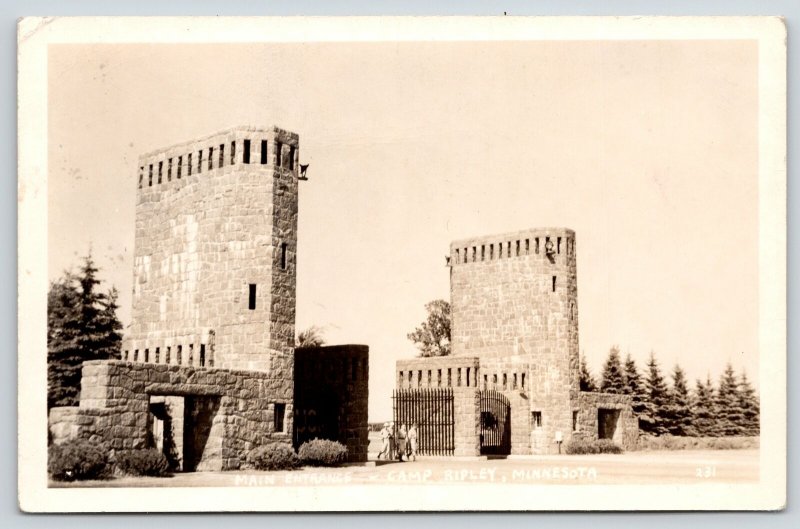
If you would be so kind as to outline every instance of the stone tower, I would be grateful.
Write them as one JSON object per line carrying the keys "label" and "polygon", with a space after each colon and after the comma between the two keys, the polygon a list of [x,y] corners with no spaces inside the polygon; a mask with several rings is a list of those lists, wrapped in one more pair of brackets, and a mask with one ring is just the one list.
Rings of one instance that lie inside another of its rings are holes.
{"label": "stone tower", "polygon": [[132,323],[123,346],[123,359],[136,362],[272,372],[273,376],[291,378],[295,322],[299,136],[278,128],[239,127],[146,154],[139,158],[136,213]]}
{"label": "stone tower", "polygon": [[557,431],[566,442],[573,429],[573,402],[579,391],[578,313],[575,232],[564,228],[538,228],[519,232],[454,241],[450,249],[452,330],[452,354],[480,358],[480,370],[477,382],[479,388],[501,390],[520,399],[519,405],[512,406],[512,433],[530,437],[529,445],[535,454],[557,451]]}

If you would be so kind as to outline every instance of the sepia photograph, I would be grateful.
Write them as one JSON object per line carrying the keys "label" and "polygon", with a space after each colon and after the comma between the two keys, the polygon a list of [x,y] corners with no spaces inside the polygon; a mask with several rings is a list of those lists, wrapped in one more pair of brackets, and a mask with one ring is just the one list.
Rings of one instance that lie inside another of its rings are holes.
{"label": "sepia photograph", "polygon": [[786,29],[780,17],[634,18],[164,18],[23,18],[19,23],[19,492],[21,509],[31,512],[108,511],[781,510],[786,500]]}

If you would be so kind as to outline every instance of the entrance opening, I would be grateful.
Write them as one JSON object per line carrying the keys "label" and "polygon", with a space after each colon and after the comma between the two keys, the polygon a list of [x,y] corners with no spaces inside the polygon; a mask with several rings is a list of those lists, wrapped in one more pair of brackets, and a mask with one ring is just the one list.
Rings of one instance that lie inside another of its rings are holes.
{"label": "entrance opening", "polygon": [[485,455],[509,455],[511,451],[511,425],[510,402],[502,392],[493,390],[480,391],[480,454]]}
{"label": "entrance opening", "polygon": [[613,440],[616,432],[620,414],[620,410],[610,409],[598,409],[598,439],[606,439]]}

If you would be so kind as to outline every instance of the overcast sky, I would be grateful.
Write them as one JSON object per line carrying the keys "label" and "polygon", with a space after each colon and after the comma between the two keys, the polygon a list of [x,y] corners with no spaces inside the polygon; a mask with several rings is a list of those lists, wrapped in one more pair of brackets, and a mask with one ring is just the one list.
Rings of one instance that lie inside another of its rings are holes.
{"label": "overcast sky", "polygon": [[576,229],[580,318],[580,346],[596,374],[612,344],[631,354],[642,367],[652,349],[667,372],[678,362],[693,380],[709,373],[716,379],[726,362],[758,379],[757,46],[749,41],[540,42],[205,45],[51,45],[49,55],[48,208],[49,278],[56,278],[91,248],[105,280],[119,288],[123,324],[130,322],[137,155],[237,125],[279,126],[300,134],[301,163],[310,163],[309,178],[300,185],[297,303],[297,329],[315,324],[324,328],[328,343],[362,343],[370,346],[370,420],[388,419],[395,360],[417,354],[405,335],[423,320],[426,301],[449,297],[449,276],[444,257],[452,239],[549,225]]}

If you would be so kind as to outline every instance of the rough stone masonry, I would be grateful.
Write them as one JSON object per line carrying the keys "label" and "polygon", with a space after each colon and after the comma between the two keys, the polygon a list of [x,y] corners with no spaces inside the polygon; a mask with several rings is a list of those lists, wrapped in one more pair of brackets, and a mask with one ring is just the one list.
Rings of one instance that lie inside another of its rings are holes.
{"label": "rough stone masonry", "polygon": [[[348,445],[350,461],[366,460],[368,357],[367,346],[336,346],[303,351],[303,365],[295,366],[295,333],[299,136],[279,128],[239,127],[146,154],[138,159],[132,318],[119,361],[88,362],[84,366],[79,409],[51,411],[51,435],[56,441],[75,436],[107,441],[113,449],[158,447],[182,470],[231,469],[242,467],[248,451],[263,444],[296,444],[313,431]],[[303,402],[303,436],[294,435],[294,398],[313,394],[308,384],[332,397],[323,404],[307,396]],[[306,370],[317,363],[331,364],[322,374]]]}
{"label": "rough stone masonry", "polygon": [[[492,428],[504,430],[502,446],[492,447],[511,454],[555,454],[573,437],[610,439],[629,449],[635,442],[638,429],[629,397],[596,393],[584,394],[579,391],[579,363],[576,244],[574,231],[564,228],[537,228],[523,231],[461,240],[451,243],[449,255],[452,323],[451,356],[398,361],[397,366],[397,385],[399,389],[438,387],[458,388],[454,398],[461,400],[455,426],[456,436],[455,455],[470,456],[485,452]],[[504,404],[508,420],[497,420],[485,414],[495,415],[497,402]],[[481,404],[481,400],[491,398],[493,403]],[[489,391],[501,393],[490,398]]]}

